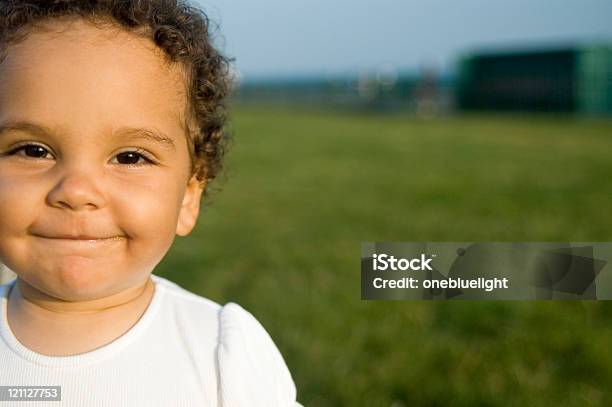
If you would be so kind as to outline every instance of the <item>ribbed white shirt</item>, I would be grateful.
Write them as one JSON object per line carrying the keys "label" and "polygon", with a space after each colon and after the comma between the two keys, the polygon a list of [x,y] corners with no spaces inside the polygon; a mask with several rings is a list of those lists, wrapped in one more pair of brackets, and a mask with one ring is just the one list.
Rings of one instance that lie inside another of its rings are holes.
{"label": "ribbed white shirt", "polygon": [[253,315],[238,305],[230,302],[223,306],[192,293],[161,277],[152,275],[156,289],[150,304],[142,316],[130,330],[110,343],[89,352],[68,356],[47,356],[32,351],[20,343],[13,334],[7,321],[7,297],[13,282],[0,286],[0,386],[61,386],[61,402],[0,401],[0,405],[31,406],[77,406],[81,407],[126,406],[297,407],[302,407],[296,400],[296,389],[290,373],[278,349],[269,335]]}

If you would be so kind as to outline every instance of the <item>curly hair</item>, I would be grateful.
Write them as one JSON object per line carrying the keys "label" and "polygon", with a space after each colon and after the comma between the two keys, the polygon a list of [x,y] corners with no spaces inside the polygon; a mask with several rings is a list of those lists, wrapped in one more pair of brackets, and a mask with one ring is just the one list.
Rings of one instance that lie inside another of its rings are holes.
{"label": "curly hair", "polygon": [[212,44],[209,19],[202,10],[182,0],[1,0],[0,5],[0,63],[5,59],[8,46],[22,41],[31,29],[42,23],[59,18],[82,19],[100,26],[107,23],[152,40],[161,49],[168,60],[182,63],[186,78],[187,102],[184,127],[190,151],[191,172],[203,185],[213,180],[221,171],[223,158],[229,139],[225,126],[227,119],[226,99],[230,91],[230,60],[221,54]]}

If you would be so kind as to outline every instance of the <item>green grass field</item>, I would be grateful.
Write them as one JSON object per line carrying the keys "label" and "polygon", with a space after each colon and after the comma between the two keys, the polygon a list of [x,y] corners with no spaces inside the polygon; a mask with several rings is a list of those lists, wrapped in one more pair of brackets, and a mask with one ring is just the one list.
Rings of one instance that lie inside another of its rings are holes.
{"label": "green grass field", "polygon": [[460,116],[429,121],[400,116],[243,107],[234,112],[232,125],[235,141],[228,156],[228,180],[220,183],[203,208],[197,229],[187,238],[178,238],[170,253],[158,267],[157,273],[220,303],[236,301],[252,312],[271,334],[286,359],[298,388],[298,399],[306,406],[603,406],[612,404],[612,302],[368,302],[360,300],[360,242],[365,241],[612,241],[612,121],[543,116]]}

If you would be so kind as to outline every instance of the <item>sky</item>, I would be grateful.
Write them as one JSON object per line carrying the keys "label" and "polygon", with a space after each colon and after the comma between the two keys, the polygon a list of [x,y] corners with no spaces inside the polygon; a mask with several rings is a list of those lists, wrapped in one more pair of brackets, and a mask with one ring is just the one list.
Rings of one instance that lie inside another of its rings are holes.
{"label": "sky", "polygon": [[226,55],[235,58],[234,65],[241,77],[248,79],[303,76],[352,74],[367,71],[392,70],[399,72],[415,72],[422,67],[432,67],[443,73],[452,73],[460,56],[468,52],[488,49],[510,49],[601,42],[612,44],[612,0],[342,0],[195,0],[198,4],[218,26],[215,36],[217,45]]}

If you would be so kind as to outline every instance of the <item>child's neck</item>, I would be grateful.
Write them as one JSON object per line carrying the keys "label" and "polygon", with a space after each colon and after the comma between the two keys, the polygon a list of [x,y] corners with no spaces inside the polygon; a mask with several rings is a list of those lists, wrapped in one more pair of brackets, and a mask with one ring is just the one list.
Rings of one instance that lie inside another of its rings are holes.
{"label": "child's neck", "polygon": [[37,353],[52,356],[65,356],[87,352],[107,344],[124,334],[138,321],[147,308],[154,294],[155,285],[149,277],[145,283],[105,298],[87,301],[63,301],[45,294],[31,286],[21,279],[17,280],[10,293],[8,301],[8,322],[15,336],[24,346]]}

